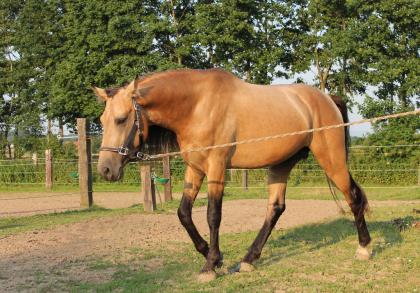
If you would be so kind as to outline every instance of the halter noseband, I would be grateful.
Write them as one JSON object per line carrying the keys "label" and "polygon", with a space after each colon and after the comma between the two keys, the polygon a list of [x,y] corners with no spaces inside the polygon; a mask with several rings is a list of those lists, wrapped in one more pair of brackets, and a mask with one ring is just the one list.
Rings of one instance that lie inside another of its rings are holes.
{"label": "halter noseband", "polygon": [[147,160],[149,155],[138,151],[130,151],[130,147],[134,142],[134,137],[138,132],[139,138],[139,145],[141,145],[144,140],[144,124],[142,119],[142,115],[141,111],[142,109],[141,105],[136,102],[134,98],[132,100],[135,113],[135,120],[130,132],[123,145],[119,147],[108,147],[104,146],[100,147],[99,151],[106,151],[115,152],[124,157],[128,156],[130,160],[134,159],[143,160]]}

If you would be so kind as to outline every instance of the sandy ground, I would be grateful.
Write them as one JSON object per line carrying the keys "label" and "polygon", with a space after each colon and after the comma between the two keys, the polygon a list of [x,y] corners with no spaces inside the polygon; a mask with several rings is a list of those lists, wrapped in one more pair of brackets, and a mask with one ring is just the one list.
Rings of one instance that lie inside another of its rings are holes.
{"label": "sandy ground", "polygon": [[[25,192],[13,193],[10,192],[6,193],[0,193],[0,217],[21,216],[26,216],[30,215],[64,211],[67,210],[75,210],[80,209],[80,196],[78,192],[47,193],[45,192]],[[115,192],[94,192],[94,203],[100,206],[108,208],[122,208],[141,203],[142,199],[140,192],[125,192],[121,193]]]}
{"label": "sandy ground", "polygon": [[[136,214],[101,218],[73,224],[64,225],[48,230],[27,232],[0,239],[0,292],[26,291],[37,292],[40,287],[60,291],[64,287],[56,287],[65,282],[76,281],[103,282],[112,277],[113,271],[89,269],[87,260],[110,259],[129,263],[133,255],[129,253],[132,248],[166,248],[180,242],[191,242],[180,224],[175,212],[171,214]],[[223,205],[223,216],[220,233],[234,233],[259,230],[265,217],[266,200],[249,199],[225,201]],[[275,229],[284,229],[303,224],[322,221],[340,215],[334,201],[308,200],[287,200],[287,208]],[[28,199],[26,194],[24,199],[9,200],[1,202],[1,211],[8,208],[11,212],[14,204],[19,204],[19,208],[27,214],[36,213],[36,210],[50,210],[66,209],[74,203],[77,209],[78,196],[66,196],[48,198],[48,203],[41,204],[42,200],[36,198]],[[116,194],[105,193],[101,195],[97,193],[95,199],[99,205],[117,207],[129,206],[139,202],[138,193]],[[208,227],[206,219],[206,207],[194,208],[193,217],[200,232],[208,237]],[[378,202],[372,201],[370,206],[393,205],[400,203],[396,201]],[[406,202],[418,207],[420,201]]]}

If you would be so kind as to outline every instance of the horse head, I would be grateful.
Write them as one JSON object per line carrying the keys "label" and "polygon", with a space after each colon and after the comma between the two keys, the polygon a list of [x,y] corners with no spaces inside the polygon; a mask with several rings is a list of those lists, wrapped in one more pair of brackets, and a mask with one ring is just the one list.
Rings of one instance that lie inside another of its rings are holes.
{"label": "horse head", "polygon": [[109,181],[116,181],[122,178],[124,166],[131,160],[135,158],[139,151],[143,142],[147,139],[148,131],[148,122],[145,114],[142,110],[141,100],[142,90],[136,88],[136,80],[123,87],[111,89],[103,89],[95,87],[93,89],[98,98],[105,102],[105,108],[100,118],[103,129],[103,137],[99,155],[98,166],[98,173],[105,179]]}

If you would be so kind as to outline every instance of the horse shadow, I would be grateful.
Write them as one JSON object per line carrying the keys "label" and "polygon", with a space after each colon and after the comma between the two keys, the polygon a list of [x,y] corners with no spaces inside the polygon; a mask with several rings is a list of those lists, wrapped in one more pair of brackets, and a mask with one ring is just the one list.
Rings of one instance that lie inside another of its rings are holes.
{"label": "horse shadow", "polygon": [[[328,222],[311,224],[295,228],[277,237],[275,232],[273,238],[267,242],[267,247],[270,249],[285,248],[281,253],[269,253],[263,256],[257,263],[265,265],[275,263],[283,259],[302,253],[302,251],[315,251],[333,245],[351,237],[357,241],[357,232],[353,221],[345,218],[340,218]],[[380,254],[385,250],[402,242],[403,238],[400,232],[407,228],[418,219],[410,216],[398,219],[399,223],[405,223],[403,226],[395,224],[395,220],[387,221],[370,221],[368,224],[369,231],[374,235],[373,240],[373,255],[375,256]],[[382,239],[379,243],[375,239]],[[304,249],[300,244],[304,244]]]}
{"label": "horse shadow", "polygon": [[1,224],[0,226],[0,230],[4,230],[14,228],[24,226],[21,224],[9,223],[11,224]]}
{"label": "horse shadow", "polygon": [[[0,230],[1,232],[5,231],[7,232],[8,230],[23,226],[22,224],[17,224],[12,223],[8,224],[0,224]],[[0,240],[1,239],[5,237],[0,236]]]}

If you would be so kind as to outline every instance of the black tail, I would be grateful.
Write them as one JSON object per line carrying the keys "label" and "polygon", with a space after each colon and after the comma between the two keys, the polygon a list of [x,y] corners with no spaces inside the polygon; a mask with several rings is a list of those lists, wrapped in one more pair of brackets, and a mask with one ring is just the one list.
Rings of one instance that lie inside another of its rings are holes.
{"label": "black tail", "polygon": [[[344,124],[349,122],[348,114],[348,110],[347,106],[345,102],[341,97],[334,95],[330,95],[331,98],[338,108],[342,116]],[[348,159],[350,140],[349,128],[350,127],[346,126],[344,127],[345,137],[346,157],[346,159]]]}
{"label": "black tail", "polygon": [[365,193],[361,187],[355,182],[351,175],[350,174],[351,186],[351,194],[353,198],[353,202],[351,206],[352,211],[353,213],[357,219],[361,219],[364,215],[369,209],[368,200]]}

